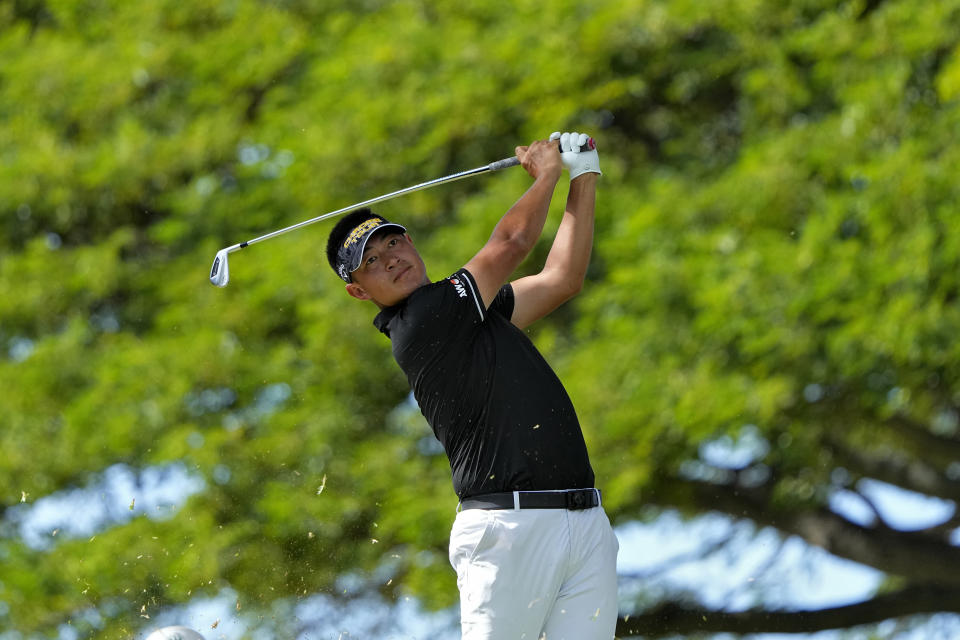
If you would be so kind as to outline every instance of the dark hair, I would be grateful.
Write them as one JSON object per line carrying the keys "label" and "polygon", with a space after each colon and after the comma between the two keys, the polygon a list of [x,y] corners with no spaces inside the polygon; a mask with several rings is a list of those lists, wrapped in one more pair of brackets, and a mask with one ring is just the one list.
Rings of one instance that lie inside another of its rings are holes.
{"label": "dark hair", "polygon": [[365,221],[378,216],[368,208],[362,208],[351,212],[339,220],[330,232],[327,243],[326,252],[328,261],[332,269],[337,273],[338,259],[338,251],[340,247],[349,233],[360,224]]}

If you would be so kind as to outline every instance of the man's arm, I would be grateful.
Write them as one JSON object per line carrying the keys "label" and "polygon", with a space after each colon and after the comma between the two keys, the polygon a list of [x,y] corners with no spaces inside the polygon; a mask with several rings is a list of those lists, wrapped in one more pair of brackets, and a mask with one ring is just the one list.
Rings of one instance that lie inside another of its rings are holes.
{"label": "man's arm", "polygon": [[562,170],[561,158],[555,141],[539,140],[526,147],[516,147],[516,154],[525,170],[534,178],[534,183],[500,220],[486,244],[465,266],[474,278],[485,307],[490,305],[500,288],[534,247],[543,229],[551,199]]}
{"label": "man's arm", "polygon": [[571,181],[565,212],[543,268],[539,273],[516,280],[512,284],[514,295],[514,307],[511,322],[522,329],[540,319],[580,292],[584,281],[592,250],[594,224],[595,192],[598,173],[584,173]]}

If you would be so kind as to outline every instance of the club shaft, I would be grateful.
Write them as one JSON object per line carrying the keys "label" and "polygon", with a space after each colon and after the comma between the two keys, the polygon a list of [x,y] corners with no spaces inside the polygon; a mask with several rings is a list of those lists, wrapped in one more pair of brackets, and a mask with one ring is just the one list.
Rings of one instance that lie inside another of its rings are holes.
{"label": "club shaft", "polygon": [[270,239],[340,214],[421,190],[484,173],[518,165],[520,161],[515,157],[511,157],[476,168],[459,172],[425,182],[338,209],[243,242],[228,248],[228,252],[244,248],[250,245]]}

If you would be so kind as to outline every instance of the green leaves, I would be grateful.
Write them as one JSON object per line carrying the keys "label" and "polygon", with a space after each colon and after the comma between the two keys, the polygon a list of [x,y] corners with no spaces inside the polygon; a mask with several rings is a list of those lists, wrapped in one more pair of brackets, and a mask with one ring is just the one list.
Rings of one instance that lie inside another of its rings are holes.
{"label": "green leaves", "polygon": [[[691,492],[669,490],[670,481],[725,477],[729,470],[703,476],[702,443],[747,431],[766,444],[750,475],[771,512],[796,514],[824,506],[841,466],[850,483],[883,465],[891,451],[914,456],[930,433],[951,442],[956,436],[960,235],[955,233],[959,6],[887,0],[883,3],[621,2],[491,5],[297,2],[17,2],[0,8],[0,383],[0,478],[4,510],[79,486],[118,462],[137,470],[178,461],[203,480],[203,489],[167,520],[141,516],[104,526],[92,539],[64,536],[46,550],[28,548],[9,521],[1,526],[0,626],[47,638],[69,623],[88,637],[113,637],[151,623],[161,610],[232,588],[244,619],[260,620],[280,604],[338,592],[344,574],[391,599],[412,595],[433,608],[451,605],[457,596],[444,551],[455,504],[446,459],[436,449],[384,338],[370,324],[376,308],[350,300],[326,263],[324,223],[231,255],[231,286],[214,290],[205,277],[217,249],[379,194],[509,156],[516,146],[559,129],[585,130],[597,138],[603,159],[594,259],[583,294],[531,332],[565,382],[580,415],[608,509],[617,520],[637,519],[652,500],[689,510],[700,508]],[[450,273],[469,260],[530,181],[519,168],[386,202],[377,209],[409,227],[434,279]],[[947,482],[952,468],[947,454],[908,458]],[[521,271],[537,270],[564,199],[560,187],[542,244]]]}

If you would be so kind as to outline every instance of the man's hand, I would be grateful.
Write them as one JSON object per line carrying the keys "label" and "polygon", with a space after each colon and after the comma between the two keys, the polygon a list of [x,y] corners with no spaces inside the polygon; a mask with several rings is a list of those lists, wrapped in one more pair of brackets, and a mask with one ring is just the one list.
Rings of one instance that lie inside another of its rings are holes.
{"label": "man's hand", "polygon": [[598,154],[594,145],[589,145],[590,137],[586,134],[574,132],[566,133],[555,132],[550,135],[549,141],[559,141],[563,166],[569,170],[571,181],[584,173],[594,173],[602,175],[599,166]]}
{"label": "man's hand", "polygon": [[517,157],[528,174],[535,179],[542,177],[552,179],[555,183],[559,178],[563,167],[557,145],[551,141],[539,140],[533,142],[528,146],[518,146],[515,151]]}

